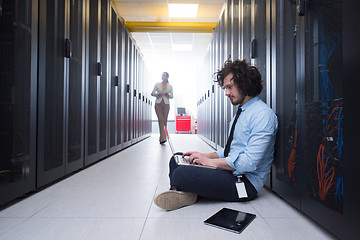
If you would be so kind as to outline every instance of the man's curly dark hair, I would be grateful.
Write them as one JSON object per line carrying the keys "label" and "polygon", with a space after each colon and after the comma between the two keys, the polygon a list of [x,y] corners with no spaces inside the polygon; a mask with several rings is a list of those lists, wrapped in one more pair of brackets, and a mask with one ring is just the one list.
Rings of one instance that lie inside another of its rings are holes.
{"label": "man's curly dark hair", "polygon": [[238,89],[242,94],[246,96],[254,97],[260,94],[263,88],[260,71],[254,66],[249,65],[246,60],[239,60],[231,61],[230,56],[225,63],[223,67],[214,74],[216,78],[215,82],[217,82],[220,87],[223,87],[225,77],[232,72],[233,78],[234,83]]}

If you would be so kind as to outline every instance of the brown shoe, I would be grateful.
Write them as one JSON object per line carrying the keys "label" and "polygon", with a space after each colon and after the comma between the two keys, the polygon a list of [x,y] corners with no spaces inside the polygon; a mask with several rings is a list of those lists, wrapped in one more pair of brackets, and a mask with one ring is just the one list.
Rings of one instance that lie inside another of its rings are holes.
{"label": "brown shoe", "polygon": [[170,191],[166,191],[159,194],[155,197],[154,202],[157,206],[161,208],[169,211],[178,209],[182,207],[194,204],[197,200],[197,195],[193,193],[179,191],[169,190]]}

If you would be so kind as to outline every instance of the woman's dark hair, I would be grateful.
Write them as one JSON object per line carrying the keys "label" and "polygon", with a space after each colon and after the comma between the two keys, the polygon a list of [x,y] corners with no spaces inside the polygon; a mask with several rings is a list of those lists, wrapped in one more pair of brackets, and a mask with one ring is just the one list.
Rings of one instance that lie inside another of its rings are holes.
{"label": "woman's dark hair", "polygon": [[[168,79],[169,77],[169,73],[167,72],[163,72],[167,77]],[[169,80],[166,81],[169,82]]]}
{"label": "woman's dark hair", "polygon": [[219,86],[223,87],[225,77],[232,72],[233,76],[233,80],[238,89],[243,95],[247,95],[253,97],[259,95],[261,92],[263,87],[262,84],[261,75],[257,68],[248,64],[245,59],[243,60],[239,60],[231,61],[229,57],[222,68],[215,73],[216,81],[219,85]]}

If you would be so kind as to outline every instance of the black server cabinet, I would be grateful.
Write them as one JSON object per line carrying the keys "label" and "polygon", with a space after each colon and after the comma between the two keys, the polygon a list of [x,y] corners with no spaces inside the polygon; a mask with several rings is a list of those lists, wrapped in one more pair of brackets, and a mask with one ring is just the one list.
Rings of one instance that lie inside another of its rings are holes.
{"label": "black server cabinet", "polygon": [[279,23],[276,28],[276,68],[277,73],[276,96],[276,108],[279,121],[279,129],[276,152],[276,160],[273,167],[273,189],[291,203],[335,235],[341,239],[351,239],[358,234],[358,216],[354,217],[359,209],[357,200],[359,195],[356,180],[352,182],[357,174],[351,169],[358,165],[356,158],[347,157],[346,146],[353,143],[346,139],[344,133],[355,129],[344,116],[349,113],[344,103],[349,96],[344,95],[344,87],[351,85],[351,79],[344,78],[343,69],[347,56],[343,51],[344,42],[343,19],[343,1],[330,1],[315,0],[311,1],[277,1],[275,7],[278,13],[275,20]]}
{"label": "black server cabinet", "polygon": [[133,123],[132,132],[133,136],[132,139],[132,143],[134,143],[138,141],[138,108],[139,110],[138,101],[138,95],[139,91],[138,84],[138,72],[139,58],[138,51],[135,44],[133,45],[134,49],[134,64],[133,71],[134,69],[133,81],[133,85],[132,83],[133,89]]}
{"label": "black server cabinet", "polygon": [[76,1],[70,1],[68,8],[69,15],[68,16],[69,21],[68,22],[69,35],[66,43],[70,41],[70,55],[68,58],[68,83],[67,90],[68,94],[67,99],[67,105],[68,109],[67,114],[68,123],[67,130],[67,140],[66,144],[67,148],[66,155],[66,173],[69,173],[84,166],[84,123],[85,81],[85,4],[85,0],[78,0]]}
{"label": "black server cabinet", "polygon": [[250,50],[250,54],[251,64],[257,67],[262,77],[263,83],[263,89],[259,96],[265,103],[270,104],[267,100],[267,84],[268,84],[266,64],[266,25],[267,27],[266,18],[266,1],[262,0],[251,0],[251,35]]}
{"label": "black server cabinet", "polygon": [[240,53],[240,59],[245,59],[249,62],[251,62],[251,10],[251,0],[240,0],[240,42],[241,46]]}
{"label": "black server cabinet", "polygon": [[276,15],[273,15],[273,37],[275,46],[272,49],[272,55],[276,57],[272,63],[273,71],[277,73],[275,77],[276,85],[275,93],[276,99],[274,103],[275,107],[274,109],[278,118],[278,129],[274,162],[272,168],[272,189],[287,200],[296,207],[300,209],[299,179],[301,175],[299,171],[298,152],[298,124],[296,114],[296,45],[296,16],[297,6],[295,1],[278,1],[271,6],[276,10]]}
{"label": "black server cabinet", "polygon": [[[225,43],[224,58],[224,62],[229,58],[233,60],[234,60],[234,56],[232,54],[232,35],[233,31],[232,26],[233,13],[232,8],[232,0],[228,0],[226,4],[225,10],[224,27]],[[234,107],[231,102],[229,98],[225,96],[225,91],[222,93],[224,94],[225,114],[224,132],[225,136],[224,146],[225,146],[227,141],[229,130],[230,132],[230,121],[232,120],[233,116],[236,111],[234,111]]]}
{"label": "black server cabinet", "polygon": [[65,76],[65,54],[64,50],[65,38],[65,0],[61,0],[56,2],[51,1],[39,0],[39,64],[38,113],[38,146],[37,185],[41,186],[50,182],[64,175],[65,173],[65,165],[64,161],[65,155],[65,106],[66,85]]}
{"label": "black server cabinet", "polygon": [[124,35],[125,31],[124,29],[125,27],[123,22],[118,19],[118,82],[119,80],[118,84],[117,113],[117,140],[118,146],[120,143],[123,148],[123,146],[122,145],[124,141],[124,114],[125,116],[124,107],[124,97],[126,93],[125,85],[124,81],[125,73],[125,40]]}
{"label": "black server cabinet", "polygon": [[306,6],[300,7],[301,12],[298,17],[298,27],[302,34],[299,39],[299,47],[304,52],[304,57],[297,59],[302,67],[297,79],[299,88],[300,105],[298,110],[299,132],[301,133],[299,158],[303,159],[304,179],[304,190],[302,202],[302,210],[340,238],[349,237],[351,232],[355,232],[355,228],[350,231],[346,230],[348,215],[355,206],[347,205],[347,197],[355,195],[358,190],[347,192],[353,194],[345,195],[344,188],[352,183],[345,181],[344,166],[353,159],[344,159],[344,131],[352,131],[351,128],[345,128],[344,114],[348,114],[348,110],[344,108],[344,97],[343,86],[348,79],[343,79],[343,1],[330,1],[315,0],[305,2]]}
{"label": "black server cabinet", "polygon": [[240,20],[240,1],[238,0],[231,0],[231,5],[230,9],[232,17],[231,18],[231,29],[231,55],[233,59],[239,59],[240,57],[240,44],[239,40]]}
{"label": "black server cabinet", "polygon": [[[211,129],[210,127],[211,135],[211,141],[215,144],[211,145],[215,148],[216,148],[216,118],[217,114],[215,114],[216,112],[216,98],[215,89],[217,89],[217,84],[213,82],[211,84]],[[216,68],[215,65],[216,60],[215,57],[215,51],[216,53],[215,46],[216,46],[215,43],[214,37],[211,41],[211,45],[210,50],[211,48],[210,59],[211,57],[210,64],[210,69],[212,75],[214,73]]]}
{"label": "black server cabinet", "polygon": [[139,82],[138,87],[139,91],[138,95],[139,99],[138,98],[139,103],[139,107],[138,124],[138,132],[139,140],[142,140],[145,136],[143,132],[142,122],[143,118],[143,104],[144,106],[143,98],[144,100],[143,96],[144,92],[143,87],[145,81],[143,73],[144,73],[143,64],[143,60],[141,55],[139,51],[139,61],[138,72],[139,76],[138,79]]}
{"label": "black server cabinet", "polygon": [[86,80],[86,108],[85,112],[86,116],[85,125],[85,165],[93,163],[107,155],[108,141],[108,25],[108,9],[109,5],[107,0],[90,0],[89,3],[88,30],[87,35],[88,39],[87,52],[87,72],[88,74]]}
{"label": "black server cabinet", "polygon": [[0,19],[0,82],[1,86],[0,109],[1,114],[0,123],[0,148],[2,153],[0,163],[0,205],[10,201],[34,189],[35,189],[36,167],[36,126],[37,62],[37,46],[38,0],[18,1],[8,0],[1,2]]}
{"label": "black server cabinet", "polygon": [[132,38],[131,39],[131,47],[132,65],[131,72],[132,72],[130,80],[131,80],[131,85],[130,83],[132,93],[131,110],[131,114],[130,129],[131,129],[130,133],[131,144],[133,144],[137,141],[135,129],[136,129],[137,99],[137,50]]}
{"label": "black server cabinet", "polygon": [[69,1],[65,0],[55,2],[40,0],[39,5],[39,58],[38,111],[38,142],[37,187],[42,186],[63,176],[67,173],[71,172],[83,166],[83,69],[84,67],[82,61],[83,57],[83,14],[84,6],[82,1]]}
{"label": "black server cabinet", "polygon": [[131,100],[130,89],[130,83],[129,79],[130,73],[130,47],[129,49],[130,40],[128,31],[125,30],[124,33],[124,67],[125,65],[123,77],[124,85],[125,87],[123,96],[124,108],[124,115],[123,142],[123,147],[127,147],[131,144],[129,136],[129,131],[130,125],[129,121],[130,117],[130,104]]}
{"label": "black server cabinet", "polygon": [[128,121],[129,121],[128,135],[128,139],[131,145],[134,143],[134,115],[134,94],[135,90],[134,88],[134,84],[135,54],[135,47],[132,38],[129,33],[129,101],[128,105],[129,117]]}
{"label": "black server cabinet", "polygon": [[110,85],[109,100],[109,122],[110,120],[109,129],[110,127],[109,136],[109,154],[119,151],[122,147],[121,134],[121,116],[122,118],[121,109],[121,93],[122,89],[121,78],[121,66],[122,62],[120,58],[121,54],[122,40],[122,30],[121,23],[118,18],[113,8],[111,8],[111,20],[110,33],[111,37],[110,44],[111,51],[109,52],[110,56],[111,63],[110,68],[110,77],[111,81],[109,81]]}
{"label": "black server cabinet", "polygon": [[[214,58],[213,66],[214,72],[219,68],[219,50],[218,52],[219,44],[219,28],[218,23],[213,32],[213,40]],[[217,150],[219,145],[220,137],[220,115],[218,114],[214,114],[214,140],[216,148]],[[218,113],[219,111],[219,95],[220,89],[218,85],[214,85],[214,112]]]}

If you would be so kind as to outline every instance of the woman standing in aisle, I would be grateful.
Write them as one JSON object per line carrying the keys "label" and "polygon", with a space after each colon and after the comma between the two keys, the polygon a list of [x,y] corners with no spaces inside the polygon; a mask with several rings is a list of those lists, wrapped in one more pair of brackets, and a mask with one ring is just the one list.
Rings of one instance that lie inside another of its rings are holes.
{"label": "woman standing in aisle", "polygon": [[158,119],[159,128],[160,134],[160,144],[162,144],[166,142],[166,136],[164,128],[164,126],[167,126],[168,112],[169,114],[170,104],[169,99],[173,99],[173,89],[168,80],[169,76],[168,72],[163,72],[162,77],[162,82],[156,83],[153,90],[151,94],[152,96],[156,97],[155,105],[155,109]]}

